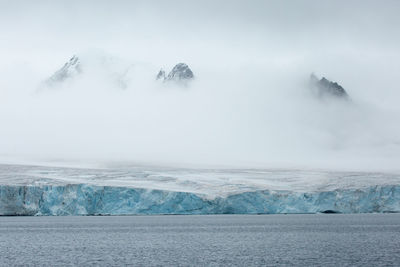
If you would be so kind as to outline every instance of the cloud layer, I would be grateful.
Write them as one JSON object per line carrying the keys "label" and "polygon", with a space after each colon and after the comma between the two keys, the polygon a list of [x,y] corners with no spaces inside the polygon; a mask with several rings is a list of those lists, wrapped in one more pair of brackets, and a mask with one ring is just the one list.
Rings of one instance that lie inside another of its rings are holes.
{"label": "cloud layer", "polygon": [[[397,31],[400,21],[395,11],[399,6],[398,2],[354,1],[345,4],[336,2],[300,1],[289,5],[276,1],[255,1],[250,5],[242,1],[196,3],[184,1],[138,1],[54,2],[46,1],[32,2],[0,3],[1,58],[0,65],[0,156],[3,161],[40,161],[59,160],[89,162],[89,161],[208,166],[251,167],[291,167],[357,169],[396,169],[400,158],[399,95],[397,78],[400,65],[400,36]],[[351,102],[315,98],[309,89],[308,78],[312,72],[340,83],[350,95]],[[195,80],[186,86],[156,82],[155,77],[161,67],[169,71],[178,62],[186,62],[194,72]],[[84,72],[51,88],[43,88],[43,82],[75,54],[80,58]]]}

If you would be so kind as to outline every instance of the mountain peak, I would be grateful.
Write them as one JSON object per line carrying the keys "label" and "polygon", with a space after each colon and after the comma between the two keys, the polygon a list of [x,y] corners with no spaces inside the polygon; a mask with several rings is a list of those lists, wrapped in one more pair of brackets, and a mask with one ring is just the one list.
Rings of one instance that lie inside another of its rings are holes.
{"label": "mountain peak", "polygon": [[78,56],[74,55],[75,56],[71,57],[69,61],[64,64],[62,68],[55,72],[47,81],[48,84],[52,84],[56,83],[61,82],[73,76],[82,72],[81,64],[80,60]]}
{"label": "mountain peak", "polygon": [[166,75],[164,70],[162,68],[159,72],[156,77],[156,80],[163,79],[164,82],[169,81],[185,81],[190,80],[194,78],[194,75],[192,71],[187,64],[183,63],[177,63],[169,73],[166,77]]}
{"label": "mountain peak", "polygon": [[166,76],[165,75],[165,71],[162,69],[160,69],[160,70],[156,77],[156,80],[162,79],[165,80]]}
{"label": "mountain peak", "polygon": [[336,82],[331,81],[324,77],[320,79],[319,79],[312,73],[310,77],[310,82],[312,89],[316,92],[319,97],[332,96],[347,99],[348,95],[344,88]]}
{"label": "mountain peak", "polygon": [[186,80],[194,78],[193,72],[191,70],[186,63],[177,63],[171,71],[166,78],[168,80]]}

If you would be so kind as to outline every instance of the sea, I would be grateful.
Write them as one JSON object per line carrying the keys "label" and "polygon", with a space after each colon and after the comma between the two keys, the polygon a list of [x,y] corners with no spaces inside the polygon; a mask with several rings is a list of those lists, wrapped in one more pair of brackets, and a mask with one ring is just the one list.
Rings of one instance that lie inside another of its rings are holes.
{"label": "sea", "polygon": [[400,266],[400,214],[280,214],[278,215],[197,215],[123,216],[58,216],[28,217],[0,217],[0,266]]}

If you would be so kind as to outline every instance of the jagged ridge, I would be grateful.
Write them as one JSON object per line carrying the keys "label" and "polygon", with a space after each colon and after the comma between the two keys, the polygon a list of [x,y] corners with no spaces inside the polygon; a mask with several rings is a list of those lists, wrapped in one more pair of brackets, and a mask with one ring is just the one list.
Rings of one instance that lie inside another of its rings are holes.
{"label": "jagged ridge", "polygon": [[324,77],[323,76],[320,80],[313,74],[311,74],[310,78],[310,82],[312,89],[316,92],[319,97],[324,97],[328,95],[346,99],[348,98],[348,94],[342,86],[335,82],[330,81]]}
{"label": "jagged ridge", "polygon": [[171,81],[182,81],[189,80],[194,78],[194,75],[192,71],[187,64],[183,63],[179,63],[174,66],[174,67],[169,73],[166,77],[166,75],[164,70],[162,68],[159,72],[156,77],[156,80]]}
{"label": "jagged ridge", "polygon": [[81,65],[79,58],[75,55],[69,60],[69,61],[64,64],[62,68],[55,72],[47,81],[47,83],[51,85],[52,84],[59,82],[61,82],[73,76],[82,72]]}

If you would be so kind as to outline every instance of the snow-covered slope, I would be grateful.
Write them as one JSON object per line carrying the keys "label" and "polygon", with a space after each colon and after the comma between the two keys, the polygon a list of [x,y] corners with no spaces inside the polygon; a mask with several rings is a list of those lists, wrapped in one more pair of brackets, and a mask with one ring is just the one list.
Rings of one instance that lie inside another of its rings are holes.
{"label": "snow-covered slope", "polygon": [[81,65],[79,58],[75,55],[71,57],[69,61],[64,64],[62,68],[55,72],[46,82],[50,85],[54,85],[57,83],[63,82],[65,80],[69,78],[71,78],[81,73],[82,72]]}
{"label": "snow-covered slope", "polygon": [[228,213],[297,213],[334,212],[352,213],[365,212],[400,212],[400,176],[395,174],[282,170],[216,170],[149,168],[87,169],[44,167],[9,165],[0,165],[0,215],[75,215],[108,214],[114,215],[129,214],[205,214]]}
{"label": "snow-covered slope", "polygon": [[79,85],[81,86],[93,85],[97,83],[102,83],[106,82],[107,86],[114,88],[126,89],[130,73],[135,68],[135,64],[133,64],[117,57],[112,56],[99,51],[82,52],[81,54],[72,56],[65,64],[46,80],[40,87],[41,89],[46,88],[54,88],[62,86],[66,84],[71,85],[70,82],[79,80],[80,82],[84,81],[84,83]]}

